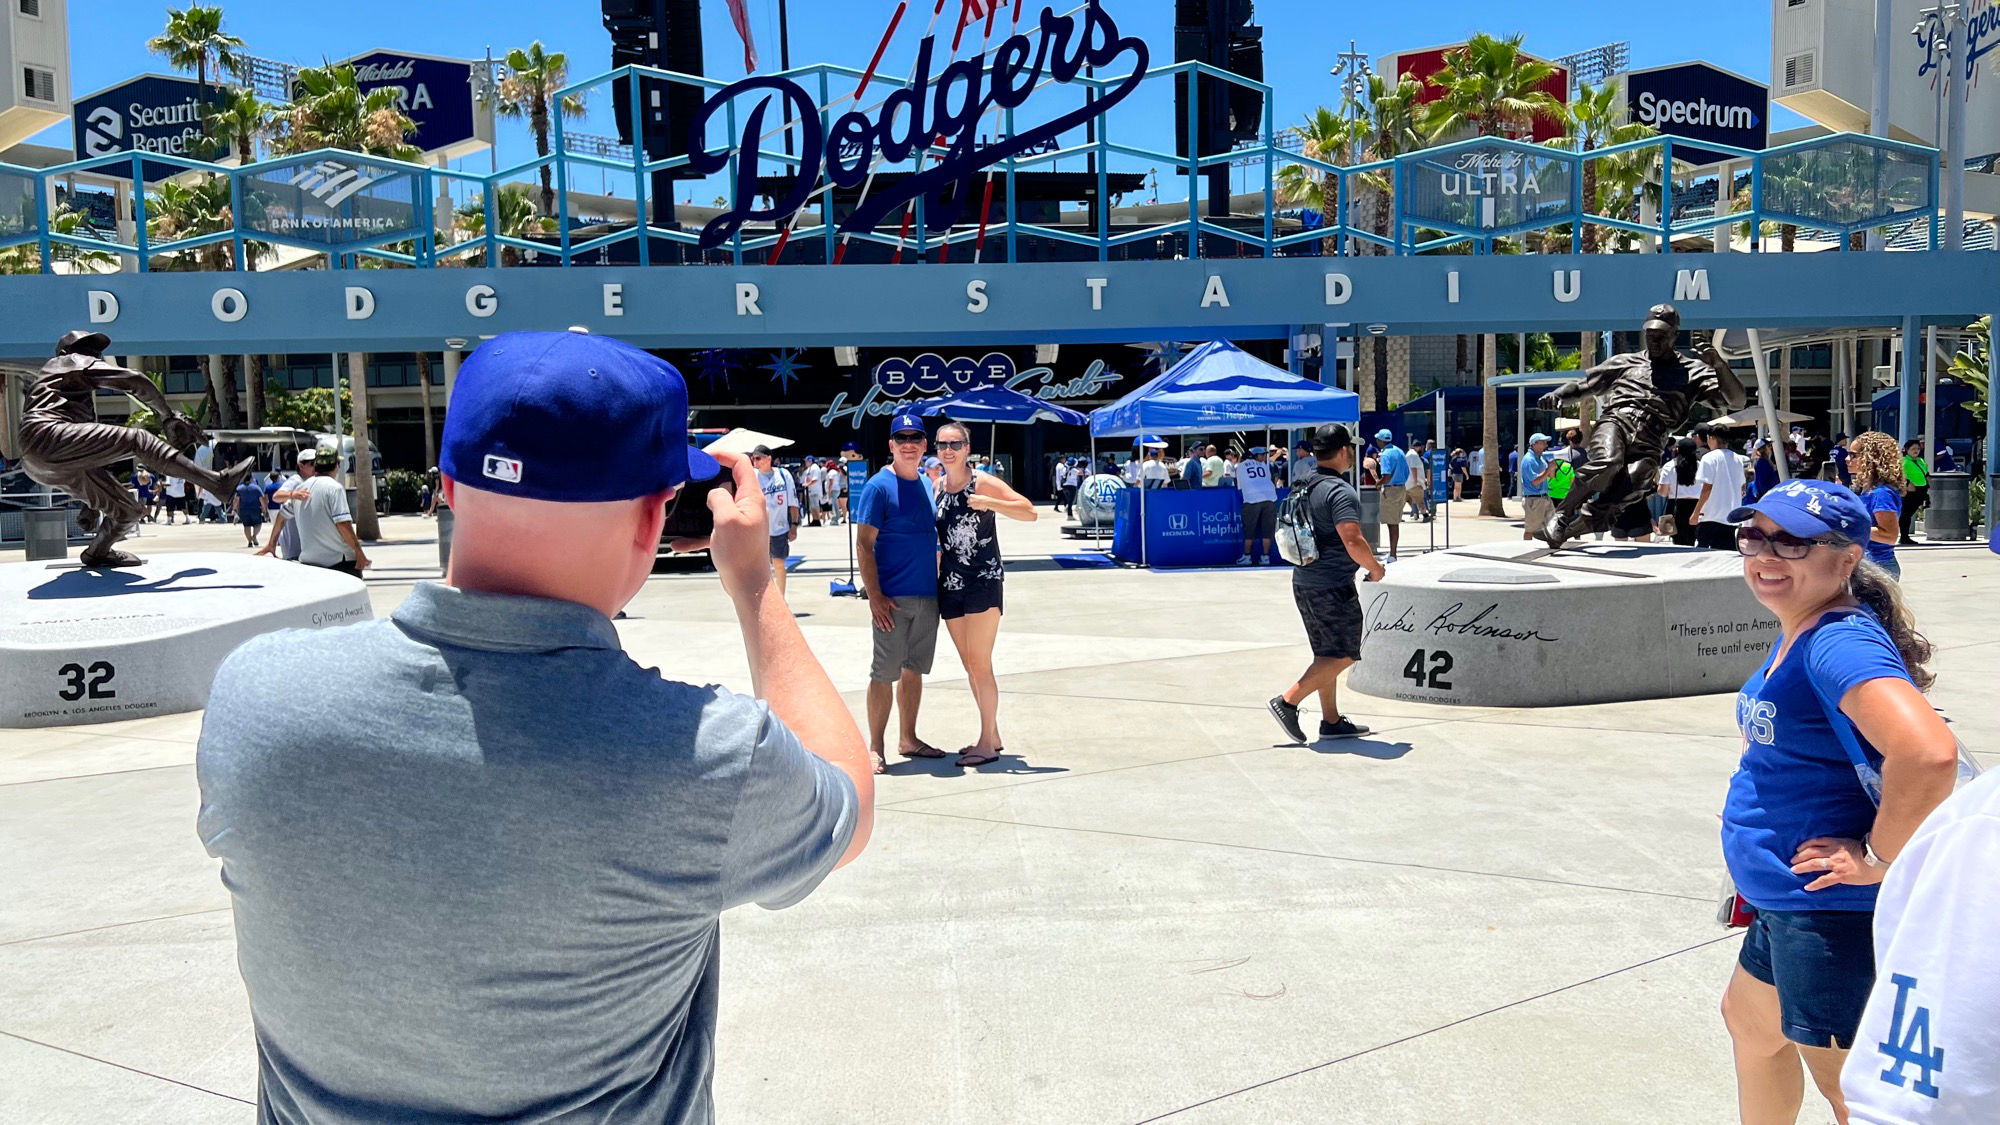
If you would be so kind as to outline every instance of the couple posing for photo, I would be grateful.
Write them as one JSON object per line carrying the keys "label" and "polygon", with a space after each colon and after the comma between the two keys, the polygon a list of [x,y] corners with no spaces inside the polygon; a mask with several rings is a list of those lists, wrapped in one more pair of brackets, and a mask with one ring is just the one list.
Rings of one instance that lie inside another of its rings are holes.
{"label": "couple posing for photo", "polygon": [[996,514],[1030,523],[1038,517],[1034,505],[999,477],[971,469],[969,434],[962,424],[948,422],[937,429],[937,455],[943,470],[935,485],[922,470],[930,438],[920,418],[904,413],[891,422],[890,463],[871,477],[853,504],[860,569],[873,620],[873,647],[867,705],[874,772],[887,772],[886,730],[892,701],[899,715],[898,753],[905,758],[943,759],[945,752],[919,738],[916,728],[924,677],[931,669],[940,619],[949,631],[967,675],[981,723],[976,741],[962,748],[955,764],[972,769],[997,762],[1005,749],[997,725],[999,694],[991,660],[1002,612],[1004,568],[997,541]]}

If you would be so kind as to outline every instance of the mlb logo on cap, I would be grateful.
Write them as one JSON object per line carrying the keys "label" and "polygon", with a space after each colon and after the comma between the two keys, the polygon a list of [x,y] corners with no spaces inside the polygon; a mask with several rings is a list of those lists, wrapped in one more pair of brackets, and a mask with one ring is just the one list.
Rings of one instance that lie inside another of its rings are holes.
{"label": "mlb logo on cap", "polygon": [[617,502],[651,496],[694,480],[708,480],[719,473],[718,462],[688,444],[688,391],[678,372],[663,360],[614,338],[569,332],[512,332],[488,341],[465,360],[449,403],[439,464],[443,473],[468,487],[525,499],[572,503]]}
{"label": "mlb logo on cap", "polygon": [[488,455],[485,460],[482,474],[486,477],[510,483],[520,483],[522,471],[521,461],[492,455]]}

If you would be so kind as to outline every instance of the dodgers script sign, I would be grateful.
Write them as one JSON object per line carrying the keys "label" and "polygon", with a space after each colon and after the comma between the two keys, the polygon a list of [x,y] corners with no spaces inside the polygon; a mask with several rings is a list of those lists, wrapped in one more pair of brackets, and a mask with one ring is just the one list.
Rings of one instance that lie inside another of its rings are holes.
{"label": "dodgers script sign", "polygon": [[[690,166],[704,177],[724,170],[739,157],[733,206],[703,227],[699,243],[704,250],[720,245],[750,220],[787,221],[815,195],[819,168],[834,187],[860,187],[879,163],[900,164],[916,156],[919,168],[891,188],[871,192],[838,227],[842,234],[870,230],[886,217],[921,196],[928,230],[945,231],[962,218],[974,178],[1002,161],[1034,151],[1123,101],[1143,80],[1149,58],[1147,46],[1137,37],[1121,36],[1113,20],[1092,0],[1078,18],[1043,9],[1038,24],[1039,42],[1017,33],[988,53],[949,64],[933,78],[934,35],[921,40],[911,84],[888,95],[872,116],[865,108],[843,113],[823,130],[818,105],[802,85],[779,77],[752,77],[726,87],[707,100],[690,127]],[[758,144],[772,98],[766,95],[747,115],[736,148],[711,150],[704,142],[708,125],[737,98],[763,89],[788,100],[801,129],[800,168],[791,192],[757,209]],[[1131,70],[1117,85],[1098,94],[1096,100],[1036,127],[989,144],[979,144],[979,123],[989,111],[1022,106],[1047,75],[1056,83],[1069,83],[1087,66],[1102,70],[1129,54]]]}

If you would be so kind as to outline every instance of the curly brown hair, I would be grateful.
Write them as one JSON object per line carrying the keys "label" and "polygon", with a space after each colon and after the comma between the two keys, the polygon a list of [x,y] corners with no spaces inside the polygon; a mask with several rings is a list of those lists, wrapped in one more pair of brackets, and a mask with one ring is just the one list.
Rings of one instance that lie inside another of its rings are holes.
{"label": "curly brown hair", "polygon": [[1848,466],[1854,480],[1853,489],[1858,494],[1864,494],[1882,485],[1893,487],[1899,494],[1906,491],[1902,451],[1895,438],[1884,433],[1870,431],[1853,438]]}

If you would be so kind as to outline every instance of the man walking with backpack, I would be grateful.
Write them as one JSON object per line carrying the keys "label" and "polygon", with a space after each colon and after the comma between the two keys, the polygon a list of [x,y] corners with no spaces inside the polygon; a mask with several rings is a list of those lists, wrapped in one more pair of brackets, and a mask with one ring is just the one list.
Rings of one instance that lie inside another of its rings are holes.
{"label": "man walking with backpack", "polygon": [[1345,478],[1352,469],[1355,455],[1352,436],[1344,426],[1329,423],[1315,431],[1310,448],[1317,467],[1296,476],[1279,533],[1281,548],[1298,564],[1293,575],[1293,594],[1314,658],[1299,679],[1267,705],[1291,742],[1310,744],[1300,724],[1298,705],[1315,692],[1319,696],[1322,716],[1318,730],[1320,740],[1358,737],[1370,731],[1341,715],[1336,700],[1337,677],[1359,659],[1363,612],[1355,582],[1356,571],[1366,571],[1369,581],[1381,581],[1385,571],[1361,535],[1359,494]]}

